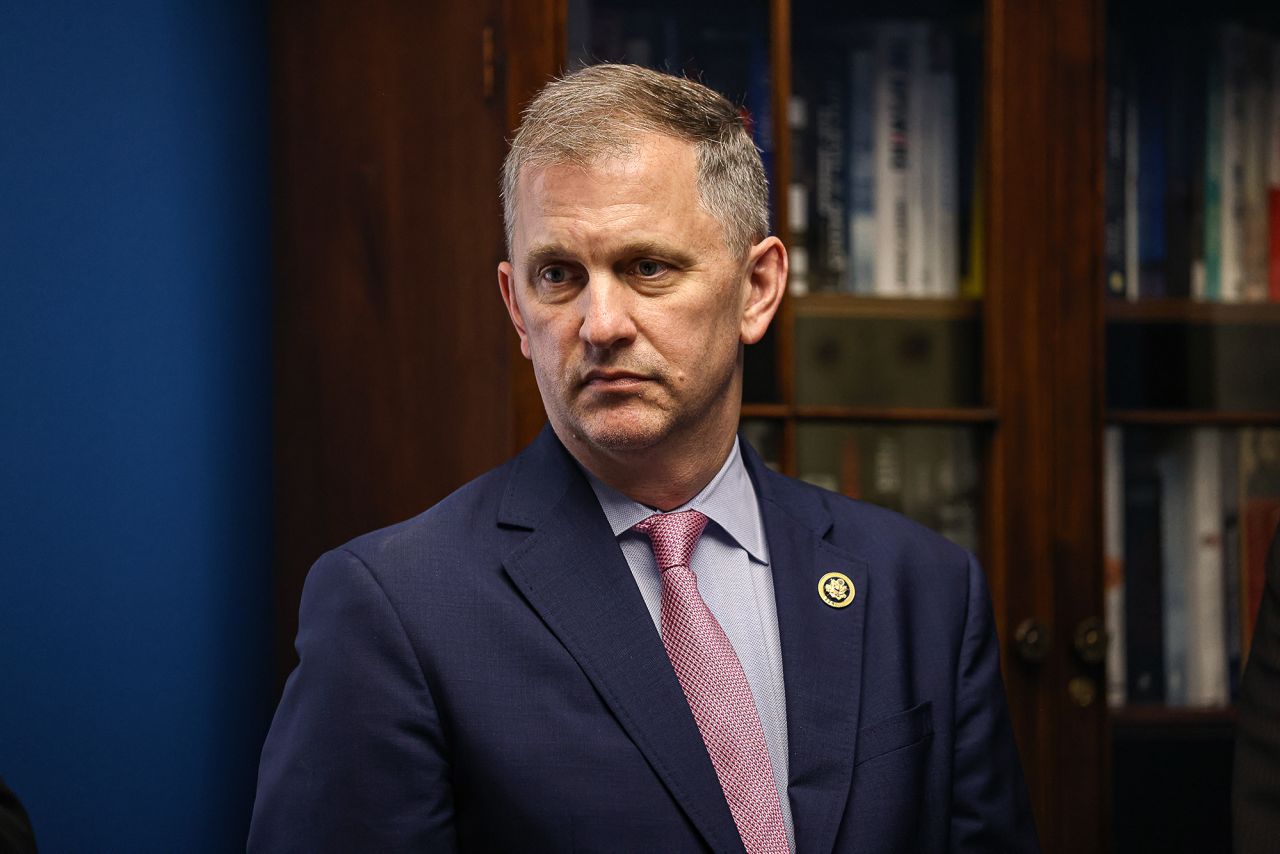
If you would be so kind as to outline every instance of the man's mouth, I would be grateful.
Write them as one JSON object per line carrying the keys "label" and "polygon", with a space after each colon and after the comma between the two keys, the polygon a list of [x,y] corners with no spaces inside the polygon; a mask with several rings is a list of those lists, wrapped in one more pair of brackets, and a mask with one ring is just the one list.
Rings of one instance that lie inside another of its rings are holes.
{"label": "man's mouth", "polygon": [[642,384],[652,380],[649,376],[625,370],[596,369],[588,372],[584,377],[582,383],[583,387],[599,391],[626,391],[633,390]]}

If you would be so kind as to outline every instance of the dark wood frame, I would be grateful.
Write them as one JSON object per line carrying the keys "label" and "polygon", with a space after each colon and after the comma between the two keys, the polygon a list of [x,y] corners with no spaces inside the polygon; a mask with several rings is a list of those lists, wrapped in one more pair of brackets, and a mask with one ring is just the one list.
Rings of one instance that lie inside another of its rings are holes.
{"label": "dark wood frame", "polygon": [[[361,7],[358,20],[340,3],[275,0],[272,21],[277,274],[277,656],[282,677],[291,667],[298,598],[307,566],[323,551],[364,530],[412,515],[531,440],[545,421],[538,392],[498,301],[491,267],[504,255],[495,187],[504,142],[531,94],[562,67],[566,56],[566,0],[492,0],[446,8],[386,0]],[[1101,610],[1101,476],[1103,320],[1101,277],[1102,0],[987,0],[985,18],[986,296],[979,307],[952,305],[945,310],[983,313],[985,405],[958,410],[795,406],[793,379],[795,301],[785,299],[778,321],[780,404],[748,407],[745,414],[782,422],[784,468],[794,470],[795,429],[801,419],[971,425],[988,435],[983,523],[984,555],[1000,634],[1007,644],[1018,624],[1034,616],[1049,628],[1053,648],[1041,664],[1025,663],[1006,647],[1005,672],[1015,725],[1046,851],[1093,851],[1107,848],[1105,721],[1101,670],[1072,653],[1074,627]],[[786,116],[790,88],[791,0],[769,0],[774,114]],[[785,122],[777,122],[775,188],[789,185],[790,143]],[[1075,678],[1096,683],[1098,701],[1083,707],[1070,702],[1066,685]],[[450,246],[444,260],[419,244],[434,235]],[[774,199],[778,222],[787,223],[785,192]],[[441,263],[460,273],[452,283],[438,280]]]}

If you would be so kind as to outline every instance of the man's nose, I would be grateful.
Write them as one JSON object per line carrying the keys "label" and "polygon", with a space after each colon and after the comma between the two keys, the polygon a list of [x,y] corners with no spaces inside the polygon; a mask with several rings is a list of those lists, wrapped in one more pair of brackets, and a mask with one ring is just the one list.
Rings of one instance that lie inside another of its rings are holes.
{"label": "man's nose", "polygon": [[626,284],[612,275],[594,276],[578,296],[582,303],[582,323],[580,329],[580,337],[586,344],[599,349],[607,349],[633,339],[636,331],[631,311],[634,294]]}

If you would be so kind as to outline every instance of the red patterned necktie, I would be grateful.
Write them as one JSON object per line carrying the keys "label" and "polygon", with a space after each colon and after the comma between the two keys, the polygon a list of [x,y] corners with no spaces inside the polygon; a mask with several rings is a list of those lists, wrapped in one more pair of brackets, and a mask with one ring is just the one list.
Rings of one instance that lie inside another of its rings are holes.
{"label": "red patterned necktie", "polygon": [[693,510],[669,514],[654,514],[634,527],[649,536],[662,577],[661,636],[712,761],[740,835],[748,853],[788,854],[788,845],[778,792],[760,719],[743,667],[724,631],[699,594],[696,577],[688,563],[709,518]]}

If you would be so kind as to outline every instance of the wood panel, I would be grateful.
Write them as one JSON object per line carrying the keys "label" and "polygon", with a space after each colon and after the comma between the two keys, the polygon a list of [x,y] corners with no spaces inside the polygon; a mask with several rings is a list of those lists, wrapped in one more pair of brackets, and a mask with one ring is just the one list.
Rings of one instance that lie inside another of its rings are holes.
{"label": "wood panel", "polygon": [[[505,66],[500,72],[505,84],[506,131],[509,140],[519,126],[522,111],[538,90],[555,76],[565,71],[567,51],[567,0],[503,0],[503,25],[498,41],[498,53]],[[509,451],[514,454],[534,439],[547,421],[530,362],[521,355],[517,336],[511,331],[506,349],[511,381],[512,430]]]}
{"label": "wood panel", "polygon": [[[1046,623],[1053,641],[1049,656],[1040,664],[1027,664],[1007,649],[1006,682],[1045,852],[1104,851],[1107,838],[1102,789],[1105,766],[1105,689],[1100,665],[1086,665],[1073,650],[1074,631],[1083,618],[1101,615],[1101,512],[1102,340],[1101,269],[1102,11],[1098,0],[990,0],[987,29],[989,212],[989,296],[988,377],[999,419],[993,443],[989,535],[993,589],[1006,645],[1019,622],[1032,616]],[[1068,687],[1074,679],[1094,689],[1092,701],[1082,706]]]}
{"label": "wood panel", "polygon": [[506,128],[505,102],[486,79],[485,36],[499,25],[494,2],[422,5],[408,0],[380,0],[356,5],[325,0],[276,0],[271,11],[273,140],[276,259],[276,490],[278,654],[282,677],[292,666],[297,603],[305,571],[319,554],[355,535],[415,514],[506,457],[511,443],[509,328],[497,291],[495,269],[504,252],[496,187]]}
{"label": "wood panel", "polygon": [[[1102,436],[1104,399],[1103,360],[1103,212],[1105,108],[1104,89],[1104,12],[1101,0],[1053,4],[1051,151],[1050,246],[1045,261],[1054,335],[1049,339],[1052,363],[1046,385],[1053,398],[1051,445],[1054,499],[1049,509],[1056,634],[1060,671],[1051,687],[1060,710],[1054,768],[1056,831],[1051,840],[1055,851],[1106,851],[1110,838],[1105,794],[1109,752],[1106,742],[1105,676],[1102,662],[1087,664],[1073,648],[1074,635],[1082,620],[1103,618]],[[1092,702],[1085,705],[1066,687],[1073,682],[1092,687]]]}
{"label": "wood panel", "polygon": [[1005,645],[1005,682],[1039,831],[1047,851],[1057,850],[1052,842],[1057,832],[1055,751],[1059,697],[1050,689],[1060,678],[1056,649],[1042,664],[1027,664],[1012,655],[1011,640],[1018,623],[1031,617],[1042,621],[1054,632],[1049,524],[1053,475],[1047,437],[1052,433],[1053,404],[1045,345],[1053,331],[1044,301],[1045,263],[1051,246],[1044,208],[1049,197],[1050,101],[1048,64],[1051,43],[1051,0],[990,0],[986,19],[985,149],[988,210],[987,230],[988,312],[984,353],[989,396],[1001,419],[993,437],[989,464],[986,562],[1000,636]]}

